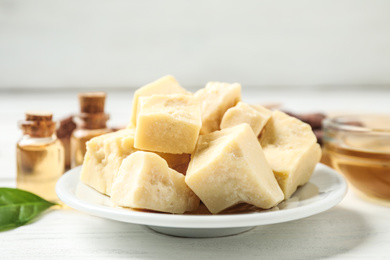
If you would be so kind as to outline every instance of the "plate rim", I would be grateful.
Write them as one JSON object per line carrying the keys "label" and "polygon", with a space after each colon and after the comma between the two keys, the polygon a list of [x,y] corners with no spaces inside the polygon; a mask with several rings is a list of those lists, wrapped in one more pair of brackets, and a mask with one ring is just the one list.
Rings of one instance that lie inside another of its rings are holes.
{"label": "plate rim", "polygon": [[117,207],[111,207],[104,205],[95,204],[78,199],[76,195],[66,188],[69,182],[77,182],[75,190],[80,183],[100,195],[105,196],[87,185],[81,182],[80,178],[81,166],[72,169],[65,173],[58,181],[56,185],[56,192],[61,201],[75,209],[93,215],[100,217],[128,223],[152,226],[189,229],[194,228],[226,228],[247,227],[274,224],[286,222],[304,218],[323,212],[337,205],[346,195],[348,188],[346,180],[342,176],[342,175],[329,167],[318,162],[314,171],[313,176],[317,171],[329,173],[335,180],[333,184],[337,182],[339,189],[330,191],[319,201],[294,208],[271,211],[236,214],[212,215],[194,215],[172,214],[159,213],[135,211],[129,209]]}

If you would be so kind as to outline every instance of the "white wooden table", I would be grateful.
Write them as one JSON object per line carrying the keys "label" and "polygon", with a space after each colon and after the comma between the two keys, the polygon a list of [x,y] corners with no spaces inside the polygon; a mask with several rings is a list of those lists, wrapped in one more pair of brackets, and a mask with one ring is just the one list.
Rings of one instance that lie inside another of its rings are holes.
{"label": "white wooden table", "polygon": [[[48,211],[33,223],[13,230],[0,233],[0,259],[111,259],[120,258],[143,259],[310,259],[390,259],[390,207],[381,206],[367,202],[359,198],[350,190],[341,203],[332,209],[318,215],[291,222],[257,227],[245,233],[228,237],[200,239],[171,237],[153,232],[144,226],[122,223],[88,215],[72,209],[55,209]],[[16,126],[17,120],[23,119],[25,110],[34,109],[50,109],[57,119],[78,111],[77,91],[64,90],[48,92],[37,91],[21,92],[0,92],[0,186],[15,186],[15,145],[21,133]],[[311,112],[320,111],[327,112],[344,111],[390,112],[390,90],[354,91],[350,92],[336,91],[303,91],[247,89],[243,88],[244,101],[251,103],[280,103],[286,109],[296,112]],[[112,116],[111,125],[126,125],[130,115],[132,90],[108,91],[107,110]]]}

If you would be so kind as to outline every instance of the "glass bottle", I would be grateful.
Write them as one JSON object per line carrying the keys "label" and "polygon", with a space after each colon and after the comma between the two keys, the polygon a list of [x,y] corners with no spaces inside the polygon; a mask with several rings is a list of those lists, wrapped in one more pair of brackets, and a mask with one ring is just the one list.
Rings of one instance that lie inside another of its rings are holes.
{"label": "glass bottle", "polygon": [[19,122],[19,126],[23,132],[23,137],[17,142],[17,187],[34,193],[50,201],[58,201],[55,191],[55,185],[60,176],[64,173],[65,162],[64,161],[64,149],[62,144],[57,138],[55,133],[56,127],[56,122],[52,121],[52,114],[49,112],[35,112],[26,112],[26,119]]}
{"label": "glass bottle", "polygon": [[104,109],[106,94],[103,92],[89,92],[85,93],[79,93],[80,110],[80,114],[74,117],[77,127],[72,133],[71,138],[71,168],[81,165],[83,162],[84,156],[86,152],[86,142],[92,138],[106,133],[112,132],[112,130],[108,129],[106,124],[109,118],[108,114],[104,113]]}

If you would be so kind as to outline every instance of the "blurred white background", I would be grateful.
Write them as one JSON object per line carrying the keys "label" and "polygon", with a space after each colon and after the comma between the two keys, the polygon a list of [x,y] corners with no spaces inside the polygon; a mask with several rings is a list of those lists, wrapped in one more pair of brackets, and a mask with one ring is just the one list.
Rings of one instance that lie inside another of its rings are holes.
{"label": "blurred white background", "polygon": [[390,84],[390,0],[345,0],[323,1],[306,0],[298,1],[284,0],[280,1],[250,0],[231,1],[213,0],[184,1],[174,0],[167,1],[147,0],[142,1],[128,0],[0,0],[0,89],[24,88],[103,88],[138,87],[166,74],[173,74],[185,87],[199,87],[211,80],[239,82],[244,86],[269,87],[295,87],[322,89],[331,88],[388,88]]}

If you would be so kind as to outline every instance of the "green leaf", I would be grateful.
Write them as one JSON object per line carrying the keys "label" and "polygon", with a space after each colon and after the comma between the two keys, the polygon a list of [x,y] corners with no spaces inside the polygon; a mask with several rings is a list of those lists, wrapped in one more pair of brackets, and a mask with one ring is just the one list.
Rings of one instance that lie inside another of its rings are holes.
{"label": "green leaf", "polygon": [[15,228],[26,224],[48,208],[58,204],[47,201],[40,197],[32,193],[23,190],[10,188],[0,188],[0,231],[3,231]]}

